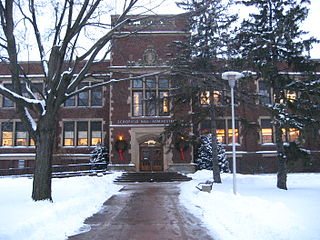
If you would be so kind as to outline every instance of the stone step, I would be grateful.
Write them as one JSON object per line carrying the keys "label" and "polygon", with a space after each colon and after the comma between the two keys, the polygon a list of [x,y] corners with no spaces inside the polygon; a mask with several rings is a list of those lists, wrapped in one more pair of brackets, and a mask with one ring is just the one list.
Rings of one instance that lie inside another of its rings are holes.
{"label": "stone step", "polygon": [[182,174],[175,172],[141,172],[135,173],[137,172],[131,173],[123,173],[122,175],[115,179],[115,182],[163,182],[184,181],[190,181],[192,178],[186,176]]}

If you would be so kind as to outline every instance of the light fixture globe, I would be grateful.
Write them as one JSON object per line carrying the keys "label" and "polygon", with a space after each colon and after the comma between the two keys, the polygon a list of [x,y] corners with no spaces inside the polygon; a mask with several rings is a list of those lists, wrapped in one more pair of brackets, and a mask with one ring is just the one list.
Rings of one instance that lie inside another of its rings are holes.
{"label": "light fixture globe", "polygon": [[222,79],[227,80],[228,80],[230,88],[234,88],[235,86],[235,84],[236,80],[237,80],[245,76],[241,73],[234,71],[227,71],[222,74]]}

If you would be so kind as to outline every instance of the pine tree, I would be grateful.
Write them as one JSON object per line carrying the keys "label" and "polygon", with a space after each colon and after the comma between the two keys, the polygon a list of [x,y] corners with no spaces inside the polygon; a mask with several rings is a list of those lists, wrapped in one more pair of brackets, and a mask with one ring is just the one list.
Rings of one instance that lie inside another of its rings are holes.
{"label": "pine tree", "polygon": [[[225,70],[225,61],[221,61],[217,66],[213,61],[229,55],[227,53],[230,35],[230,28],[232,23],[236,21],[237,16],[228,14],[229,3],[222,0],[185,0],[178,3],[178,5],[189,12],[189,27],[188,29],[191,33],[186,41],[176,43],[180,49],[173,63],[172,71],[173,83],[177,86],[172,93],[174,100],[173,106],[179,106],[172,110],[177,113],[182,109],[181,104],[193,104],[194,113],[182,116],[181,123],[187,122],[198,123],[207,118],[211,118],[211,127],[210,132],[214,133],[211,138],[216,139],[215,119],[219,111],[214,105],[211,93],[210,105],[206,107],[199,106],[201,93],[208,91],[220,90],[221,92],[225,90],[225,81],[221,81],[219,75],[215,73]],[[212,141],[213,157],[213,181],[221,184],[221,180],[218,161],[218,148],[216,140]]]}
{"label": "pine tree", "polygon": [[[198,149],[198,155],[196,161],[197,167],[199,170],[203,169],[212,170],[213,168],[213,161],[212,154],[213,156],[212,147],[212,134],[207,134],[209,135],[202,135],[200,138],[200,145]],[[229,167],[229,163],[227,160],[226,156],[225,151],[221,143],[217,140],[217,155],[220,172],[224,172],[225,173],[230,172]]]}
{"label": "pine tree", "polygon": [[255,7],[256,12],[250,14],[249,18],[243,21],[241,26],[235,39],[235,54],[242,59],[243,67],[247,67],[253,69],[273,90],[274,100],[273,104],[267,105],[273,118],[273,122],[275,129],[275,137],[278,156],[278,172],[277,187],[281,189],[287,189],[287,168],[286,164],[287,158],[284,147],[282,137],[282,129],[286,127],[299,127],[299,124],[291,118],[288,112],[288,107],[284,99],[286,89],[294,80],[287,74],[282,74],[290,69],[294,69],[297,71],[306,71],[308,68],[309,58],[302,53],[311,47],[312,43],[317,42],[313,37],[306,40],[301,40],[305,32],[300,29],[300,23],[306,19],[308,12],[306,5],[311,2],[308,0],[283,0],[279,1],[269,0],[240,0],[239,2],[249,7]]}

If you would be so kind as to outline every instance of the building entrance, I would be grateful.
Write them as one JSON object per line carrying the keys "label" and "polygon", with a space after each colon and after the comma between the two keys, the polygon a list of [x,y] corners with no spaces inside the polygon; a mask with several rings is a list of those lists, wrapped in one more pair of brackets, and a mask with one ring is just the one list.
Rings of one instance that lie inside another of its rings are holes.
{"label": "building entrance", "polygon": [[159,143],[153,140],[149,140],[139,145],[141,146],[140,147],[140,171],[163,171],[163,154],[162,145]]}

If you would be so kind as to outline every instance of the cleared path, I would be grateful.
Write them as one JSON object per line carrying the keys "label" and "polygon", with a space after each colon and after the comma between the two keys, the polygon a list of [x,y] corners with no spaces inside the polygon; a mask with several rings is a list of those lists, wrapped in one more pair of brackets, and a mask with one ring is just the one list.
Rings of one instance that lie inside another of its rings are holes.
{"label": "cleared path", "polygon": [[102,210],[85,221],[91,227],[91,231],[70,237],[69,240],[181,240],[210,240],[212,239],[208,234],[206,229],[199,220],[189,213],[184,207],[179,204],[179,192],[178,183],[136,183],[132,184],[126,184],[122,190],[105,202]]}

